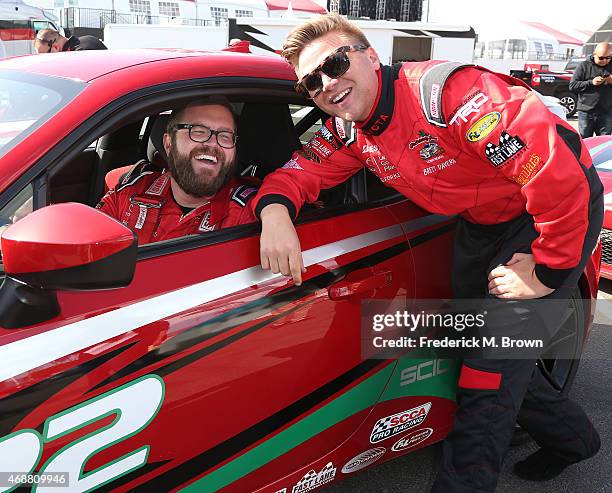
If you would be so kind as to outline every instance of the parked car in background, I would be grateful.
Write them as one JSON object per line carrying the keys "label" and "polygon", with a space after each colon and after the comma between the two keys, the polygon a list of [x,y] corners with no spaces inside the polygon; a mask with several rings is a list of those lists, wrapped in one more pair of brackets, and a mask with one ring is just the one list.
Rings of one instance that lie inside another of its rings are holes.
{"label": "parked car in background", "polygon": [[572,73],[567,71],[559,72],[553,72],[548,69],[548,65],[527,64],[523,70],[511,70],[510,75],[520,79],[535,90],[544,95],[556,97],[565,108],[567,113],[567,117],[571,117],[575,115],[577,108],[577,96],[573,93],[569,91],[569,82],[571,81]]}
{"label": "parked car in background", "polygon": [[586,58],[573,58],[569,60],[564,68],[564,71],[573,74],[579,64],[586,60]]}
{"label": "parked car in background", "polygon": [[[452,427],[459,362],[420,354],[394,359],[368,359],[362,354],[361,308],[372,298],[408,305],[414,299],[449,298],[454,218],[427,213],[364,169],[302,211],[296,223],[307,268],[302,286],[260,267],[258,224],[250,224],[136,247],[132,231],[92,207],[103,196],[107,172],[151,156],[159,142],[154,123],[171,109],[210,94],[223,94],[238,107],[238,166],[259,179],[286,162],[327,116],[294,91],[295,74],[281,58],[233,52],[196,52],[169,50],[99,50],[11,58],[0,62],[0,220],[3,225],[0,308],[0,470],[39,474],[54,484],[70,482],[71,491],[151,492],[155,491],[306,492],[443,439]],[[580,347],[591,320],[597,291],[600,250],[596,249],[576,290],[560,335]],[[571,360],[541,359],[539,369],[564,393],[571,387],[581,353]]]}

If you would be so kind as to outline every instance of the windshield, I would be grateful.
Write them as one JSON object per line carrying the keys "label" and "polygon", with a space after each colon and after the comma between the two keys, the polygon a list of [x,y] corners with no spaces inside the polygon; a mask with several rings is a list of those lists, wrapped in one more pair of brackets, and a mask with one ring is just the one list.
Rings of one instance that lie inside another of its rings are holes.
{"label": "windshield", "polygon": [[85,83],[72,80],[16,72],[0,71],[0,158],[7,152],[63,108],[80,92],[84,89]]}

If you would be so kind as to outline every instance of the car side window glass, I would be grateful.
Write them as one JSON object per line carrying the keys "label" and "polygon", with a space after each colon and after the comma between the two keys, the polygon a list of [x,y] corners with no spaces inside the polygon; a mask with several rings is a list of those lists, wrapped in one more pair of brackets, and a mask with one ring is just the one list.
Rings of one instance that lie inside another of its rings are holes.
{"label": "car side window glass", "polygon": [[0,210],[0,234],[9,227],[23,218],[33,211],[33,188],[31,184],[28,184],[25,188],[20,191],[13,199]]}
{"label": "car side window glass", "polygon": [[[310,117],[311,114],[316,110],[311,106],[305,106],[294,104],[290,104],[289,106],[294,126],[298,126],[300,122]],[[322,118],[317,118],[312,124],[308,126],[306,130],[299,136],[302,144],[304,144],[308,142],[320,128],[323,123]]]}

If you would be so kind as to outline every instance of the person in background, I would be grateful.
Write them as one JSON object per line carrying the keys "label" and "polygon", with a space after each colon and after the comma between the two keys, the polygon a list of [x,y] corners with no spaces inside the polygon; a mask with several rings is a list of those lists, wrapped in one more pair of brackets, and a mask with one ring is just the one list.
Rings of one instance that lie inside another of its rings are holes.
{"label": "person in background", "polygon": [[67,38],[54,29],[47,28],[38,31],[34,41],[34,46],[37,53],[49,53],[73,51],[94,50],[102,50],[107,49],[103,42],[93,36],[87,35],[79,37],[73,36]]}
{"label": "person in background", "polygon": [[612,45],[608,42],[601,42],[596,47],[592,55],[586,60],[578,65],[569,84],[569,90],[578,94],[577,115],[578,115],[579,131],[582,138],[587,138],[596,135],[612,135]]}

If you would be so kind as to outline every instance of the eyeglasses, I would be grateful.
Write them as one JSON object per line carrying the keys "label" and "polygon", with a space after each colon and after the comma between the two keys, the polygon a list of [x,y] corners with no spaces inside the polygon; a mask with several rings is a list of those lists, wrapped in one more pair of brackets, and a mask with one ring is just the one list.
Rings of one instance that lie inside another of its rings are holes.
{"label": "eyeglasses", "polygon": [[323,89],[322,73],[332,78],[338,78],[345,74],[350,68],[350,62],[347,53],[354,51],[361,51],[365,50],[369,47],[365,45],[352,45],[350,46],[343,46],[337,49],[327,56],[319,66],[296,83],[295,87],[296,91],[310,99],[316,98]]}
{"label": "eyeglasses", "polygon": [[173,129],[178,130],[187,129],[189,132],[189,136],[192,141],[200,143],[204,143],[209,141],[214,134],[218,145],[223,148],[229,149],[235,147],[237,139],[237,136],[234,132],[225,130],[214,130],[203,125],[181,123],[174,125]]}
{"label": "eyeglasses", "polygon": [[603,56],[595,55],[601,60],[610,60],[612,59],[612,55],[608,56]]}

